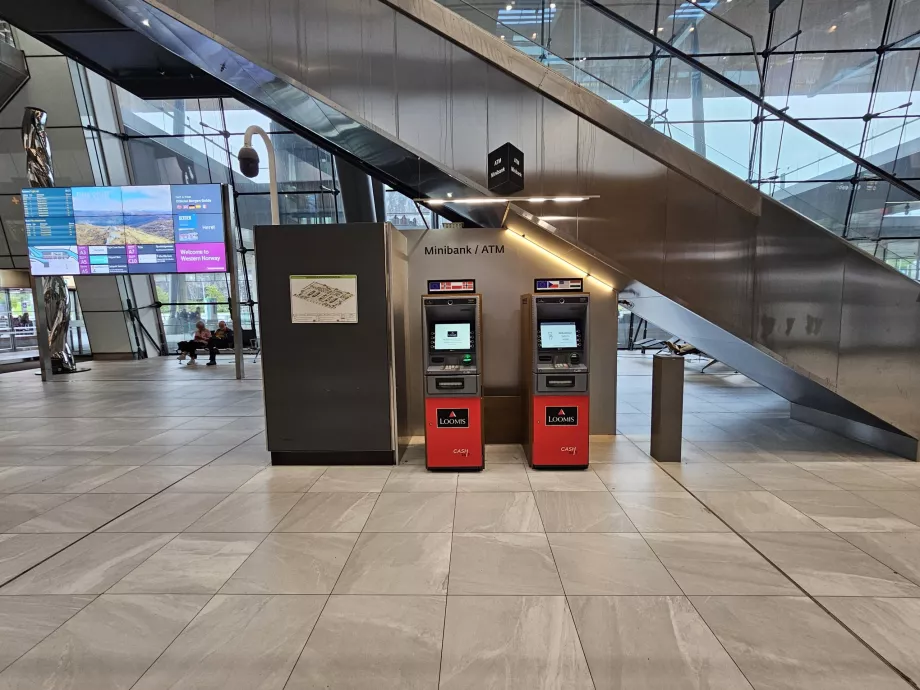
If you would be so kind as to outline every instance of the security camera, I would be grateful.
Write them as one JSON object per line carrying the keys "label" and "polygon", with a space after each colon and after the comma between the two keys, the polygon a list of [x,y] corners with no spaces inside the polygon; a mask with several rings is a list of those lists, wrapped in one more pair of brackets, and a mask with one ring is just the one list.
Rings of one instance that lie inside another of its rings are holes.
{"label": "security camera", "polygon": [[248,178],[255,178],[259,173],[259,156],[256,150],[251,146],[243,145],[239,151],[238,158],[241,173]]}

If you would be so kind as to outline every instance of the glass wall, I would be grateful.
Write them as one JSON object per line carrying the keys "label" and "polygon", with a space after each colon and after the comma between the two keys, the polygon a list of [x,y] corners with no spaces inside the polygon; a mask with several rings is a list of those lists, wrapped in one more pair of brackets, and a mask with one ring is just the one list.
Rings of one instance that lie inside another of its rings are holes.
{"label": "glass wall", "polygon": [[[233,99],[193,99],[162,101],[145,101],[117,88],[117,97],[134,184],[184,184],[209,182],[231,184],[232,194],[231,214],[237,248],[242,308],[240,328],[247,346],[258,328],[258,295],[254,272],[253,226],[271,223],[267,155],[261,137],[253,137],[253,147],[260,153],[261,167],[257,177],[250,179],[238,172],[236,155],[242,145],[246,127],[255,124],[267,131],[275,149],[279,191],[280,221],[285,224],[333,223],[343,221],[332,154]],[[212,329],[219,320],[229,320],[230,285],[227,275],[156,275],[156,290],[169,346],[189,337],[199,317]]]}
{"label": "glass wall", "polygon": [[[920,0],[646,0],[610,0],[600,3],[577,0],[510,0],[498,3],[482,0],[440,0],[444,4],[509,43],[790,206],[827,228],[881,257],[890,253],[891,239],[920,239],[920,200],[863,169],[815,137],[802,132],[756,103],[760,98],[840,146],[920,190]],[[680,54],[692,57],[697,66],[679,58]]]}

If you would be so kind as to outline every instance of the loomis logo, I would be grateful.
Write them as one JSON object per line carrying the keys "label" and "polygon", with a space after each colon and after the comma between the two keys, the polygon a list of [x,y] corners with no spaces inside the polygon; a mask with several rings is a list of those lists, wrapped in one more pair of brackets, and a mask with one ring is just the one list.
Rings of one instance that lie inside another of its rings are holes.
{"label": "loomis logo", "polygon": [[578,410],[577,406],[565,406],[561,407],[556,406],[545,408],[546,418],[545,422],[547,426],[576,426],[578,423],[577,419],[578,415]]}
{"label": "loomis logo", "polygon": [[468,409],[457,409],[453,408],[447,409],[438,408],[437,411],[437,428],[469,428]]}

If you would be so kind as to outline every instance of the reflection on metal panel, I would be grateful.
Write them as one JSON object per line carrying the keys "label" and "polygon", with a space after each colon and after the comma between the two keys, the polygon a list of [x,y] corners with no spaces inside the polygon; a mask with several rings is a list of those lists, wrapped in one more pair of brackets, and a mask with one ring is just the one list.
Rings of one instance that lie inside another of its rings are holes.
{"label": "reflection on metal panel", "polygon": [[[274,112],[296,129],[308,132],[338,153],[361,161],[385,180],[419,197],[483,195],[486,154],[507,140],[525,152],[528,195],[596,194],[600,197],[572,208],[550,203],[513,206],[508,220],[601,259],[620,275],[616,287],[627,286],[638,313],[794,401],[920,437],[920,406],[916,405],[920,350],[917,286],[709,162],[429,0],[91,0],[113,17],[239,91],[249,103]],[[503,220],[495,207],[444,205],[446,215],[487,227]],[[536,230],[526,218],[554,217],[550,230]]]}

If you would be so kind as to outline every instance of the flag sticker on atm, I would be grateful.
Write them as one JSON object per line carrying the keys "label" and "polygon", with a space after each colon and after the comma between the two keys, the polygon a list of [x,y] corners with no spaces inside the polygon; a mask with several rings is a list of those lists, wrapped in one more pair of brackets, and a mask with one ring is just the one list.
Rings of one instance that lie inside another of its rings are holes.
{"label": "flag sticker on atm", "polygon": [[546,426],[577,426],[578,422],[578,410],[577,406],[554,406],[545,408],[546,416]]}
{"label": "flag sticker on atm", "polygon": [[455,408],[447,408],[449,409],[437,408],[437,428],[469,428],[469,412],[468,408],[459,409]]}

